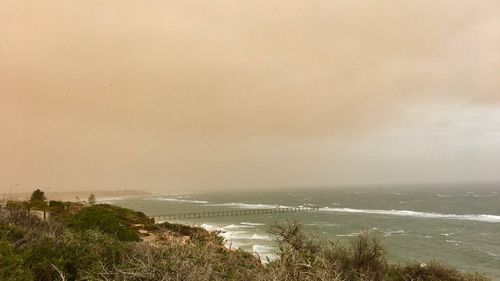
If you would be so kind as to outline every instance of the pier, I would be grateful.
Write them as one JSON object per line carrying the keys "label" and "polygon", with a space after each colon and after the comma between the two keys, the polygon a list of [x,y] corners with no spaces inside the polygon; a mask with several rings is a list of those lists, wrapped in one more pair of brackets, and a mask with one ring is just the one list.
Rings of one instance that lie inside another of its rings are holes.
{"label": "pier", "polygon": [[157,221],[168,221],[182,219],[187,219],[206,218],[211,217],[234,216],[254,215],[267,214],[278,213],[299,212],[303,212],[318,211],[319,207],[315,206],[308,206],[306,207],[282,207],[262,209],[247,209],[235,210],[213,211],[186,213],[169,214],[155,215],[149,217]]}

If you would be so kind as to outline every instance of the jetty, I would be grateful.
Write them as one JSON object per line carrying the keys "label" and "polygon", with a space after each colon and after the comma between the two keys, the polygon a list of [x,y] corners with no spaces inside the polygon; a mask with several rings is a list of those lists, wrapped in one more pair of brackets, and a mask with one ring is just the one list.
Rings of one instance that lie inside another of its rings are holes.
{"label": "jetty", "polygon": [[155,221],[167,221],[183,219],[191,219],[212,217],[233,216],[257,215],[264,214],[282,213],[295,212],[305,212],[318,211],[320,207],[314,206],[302,206],[298,207],[281,207],[262,209],[244,209],[234,210],[212,211],[185,213],[166,214],[154,215],[149,217]]}

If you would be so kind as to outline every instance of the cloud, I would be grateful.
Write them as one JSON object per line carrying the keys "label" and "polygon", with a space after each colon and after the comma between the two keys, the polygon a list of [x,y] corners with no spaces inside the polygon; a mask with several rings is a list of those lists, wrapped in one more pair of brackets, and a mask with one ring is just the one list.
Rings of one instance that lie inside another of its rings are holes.
{"label": "cloud", "polygon": [[83,123],[93,115],[102,123],[114,127],[126,125],[139,129],[149,126],[161,130],[161,126],[183,134],[200,133],[257,135],[280,134],[333,134],[361,126],[371,126],[383,111],[393,111],[400,99],[446,96],[486,100],[496,99],[499,85],[493,71],[500,68],[499,51],[494,47],[500,45],[498,15],[500,11],[496,1],[486,1],[479,5],[470,1],[443,1],[438,4],[411,2],[371,1],[364,3],[341,3],[333,1],[311,1],[234,3],[229,1],[171,3],[154,1],[148,3],[83,1],[77,4],[60,1],[33,4],[21,1],[7,1],[3,10],[2,23],[5,40],[1,49],[3,94],[14,105],[41,114],[64,115]]}

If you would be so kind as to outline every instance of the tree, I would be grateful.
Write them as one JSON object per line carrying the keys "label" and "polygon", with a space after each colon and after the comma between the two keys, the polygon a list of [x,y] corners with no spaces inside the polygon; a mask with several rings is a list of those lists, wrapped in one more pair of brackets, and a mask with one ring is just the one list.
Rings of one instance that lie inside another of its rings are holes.
{"label": "tree", "polygon": [[39,189],[37,189],[32,193],[30,201],[33,202],[42,202],[46,200],[46,198],[44,194],[44,192]]}
{"label": "tree", "polygon": [[96,201],[96,198],[94,194],[90,194],[89,199],[88,197],[88,202],[90,205],[94,205]]}
{"label": "tree", "polygon": [[36,208],[40,208],[44,209],[46,206],[46,198],[44,194],[44,192],[39,189],[36,189],[32,194],[29,202],[31,206]]}

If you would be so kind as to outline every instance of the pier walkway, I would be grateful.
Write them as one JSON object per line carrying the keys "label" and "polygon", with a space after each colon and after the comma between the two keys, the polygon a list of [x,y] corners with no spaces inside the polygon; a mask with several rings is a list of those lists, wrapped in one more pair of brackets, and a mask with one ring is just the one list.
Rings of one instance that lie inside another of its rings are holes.
{"label": "pier walkway", "polygon": [[233,216],[255,215],[264,214],[280,213],[295,212],[304,212],[317,211],[320,207],[312,206],[305,207],[282,207],[263,209],[245,209],[235,210],[213,211],[186,213],[169,214],[155,215],[149,217],[157,221],[168,221],[182,219],[191,219],[212,217]]}

